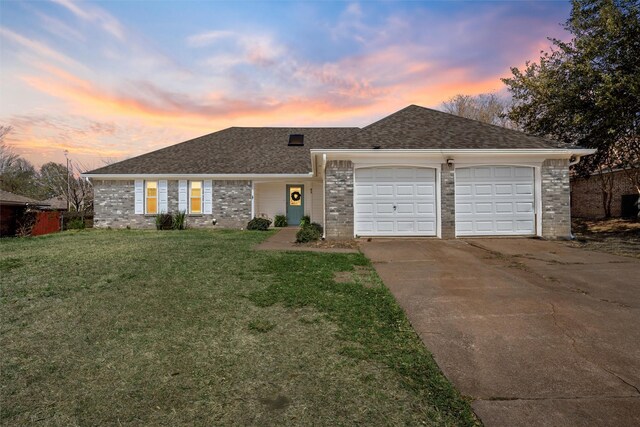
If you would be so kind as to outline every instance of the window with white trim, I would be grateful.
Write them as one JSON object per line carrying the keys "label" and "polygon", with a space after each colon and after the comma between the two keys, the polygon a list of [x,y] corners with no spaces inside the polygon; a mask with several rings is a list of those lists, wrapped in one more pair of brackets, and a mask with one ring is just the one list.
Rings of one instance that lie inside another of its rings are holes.
{"label": "window with white trim", "polygon": [[145,181],[145,212],[148,214],[158,214],[158,181]]}
{"label": "window with white trim", "polygon": [[202,214],[202,197],[203,195],[202,186],[203,188],[202,181],[189,181],[189,214]]}

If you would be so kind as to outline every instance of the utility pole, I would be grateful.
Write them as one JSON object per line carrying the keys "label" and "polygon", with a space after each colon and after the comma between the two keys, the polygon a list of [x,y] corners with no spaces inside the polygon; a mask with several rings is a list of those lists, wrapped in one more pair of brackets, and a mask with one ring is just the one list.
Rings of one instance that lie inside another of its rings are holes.
{"label": "utility pole", "polygon": [[64,149],[64,154],[66,159],[67,177],[67,193],[66,197],[67,201],[67,212],[70,212],[70,170],[69,165],[68,150]]}

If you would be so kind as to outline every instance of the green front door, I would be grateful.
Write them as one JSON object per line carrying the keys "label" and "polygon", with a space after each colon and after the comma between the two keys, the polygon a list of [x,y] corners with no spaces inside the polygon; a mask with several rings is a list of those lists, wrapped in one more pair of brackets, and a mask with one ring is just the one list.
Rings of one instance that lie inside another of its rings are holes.
{"label": "green front door", "polygon": [[287,208],[286,213],[288,225],[299,225],[302,217],[304,214],[304,185],[287,185],[286,188]]}

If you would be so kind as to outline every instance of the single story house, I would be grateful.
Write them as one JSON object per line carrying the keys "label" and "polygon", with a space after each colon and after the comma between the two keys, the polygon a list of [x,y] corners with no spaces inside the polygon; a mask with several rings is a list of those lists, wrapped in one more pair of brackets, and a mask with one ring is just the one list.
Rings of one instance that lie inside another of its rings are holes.
{"label": "single story house", "polygon": [[0,236],[4,237],[13,236],[17,234],[20,223],[27,209],[38,210],[49,206],[46,202],[42,202],[28,197],[12,193],[4,190],[0,190]]}
{"label": "single story house", "polygon": [[160,212],[186,211],[190,227],[244,227],[252,217],[285,214],[290,225],[298,224],[304,214],[324,226],[325,237],[332,239],[372,236],[431,236],[445,238],[464,236],[540,236],[550,238],[570,237],[570,205],[569,166],[594,150],[571,147],[549,140],[422,107],[412,105],[363,128],[267,128],[233,127],[100,168],[84,174],[94,185],[94,226],[99,227],[154,227],[154,215]]}

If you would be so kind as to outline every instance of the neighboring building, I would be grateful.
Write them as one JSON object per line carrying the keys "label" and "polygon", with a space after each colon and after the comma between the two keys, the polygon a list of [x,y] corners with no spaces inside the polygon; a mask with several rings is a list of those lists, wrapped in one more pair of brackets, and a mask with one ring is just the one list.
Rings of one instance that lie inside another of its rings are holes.
{"label": "neighboring building", "polygon": [[327,238],[351,238],[355,236],[435,236],[445,238],[460,236],[541,236],[551,238],[566,238],[570,236],[569,162],[595,150],[568,148],[553,141],[433,110],[412,105],[364,128],[230,128],[104,167],[87,173],[94,186],[95,227],[132,227],[151,228],[155,225],[154,215],[159,212],[186,211],[190,227],[244,227],[253,216],[287,215],[289,224],[297,225],[304,213],[323,225]]}
{"label": "neighboring building", "polygon": [[4,237],[9,236],[15,236],[18,228],[20,219],[21,219],[28,208],[37,209],[48,205],[46,203],[33,199],[6,191],[0,189],[0,236]]}
{"label": "neighboring building", "polygon": [[66,197],[62,195],[59,195],[45,200],[42,202],[47,204],[49,210],[62,211],[68,211],[68,203]]}
{"label": "neighboring building", "polygon": [[[576,217],[593,219],[604,218],[605,214],[603,199],[603,192],[601,184],[601,178],[594,174],[586,178],[581,177],[579,178],[572,177],[571,182],[571,210],[572,216]],[[624,171],[614,171],[606,174],[613,180],[612,185],[611,217],[637,217],[638,211],[638,191],[628,178]]]}

